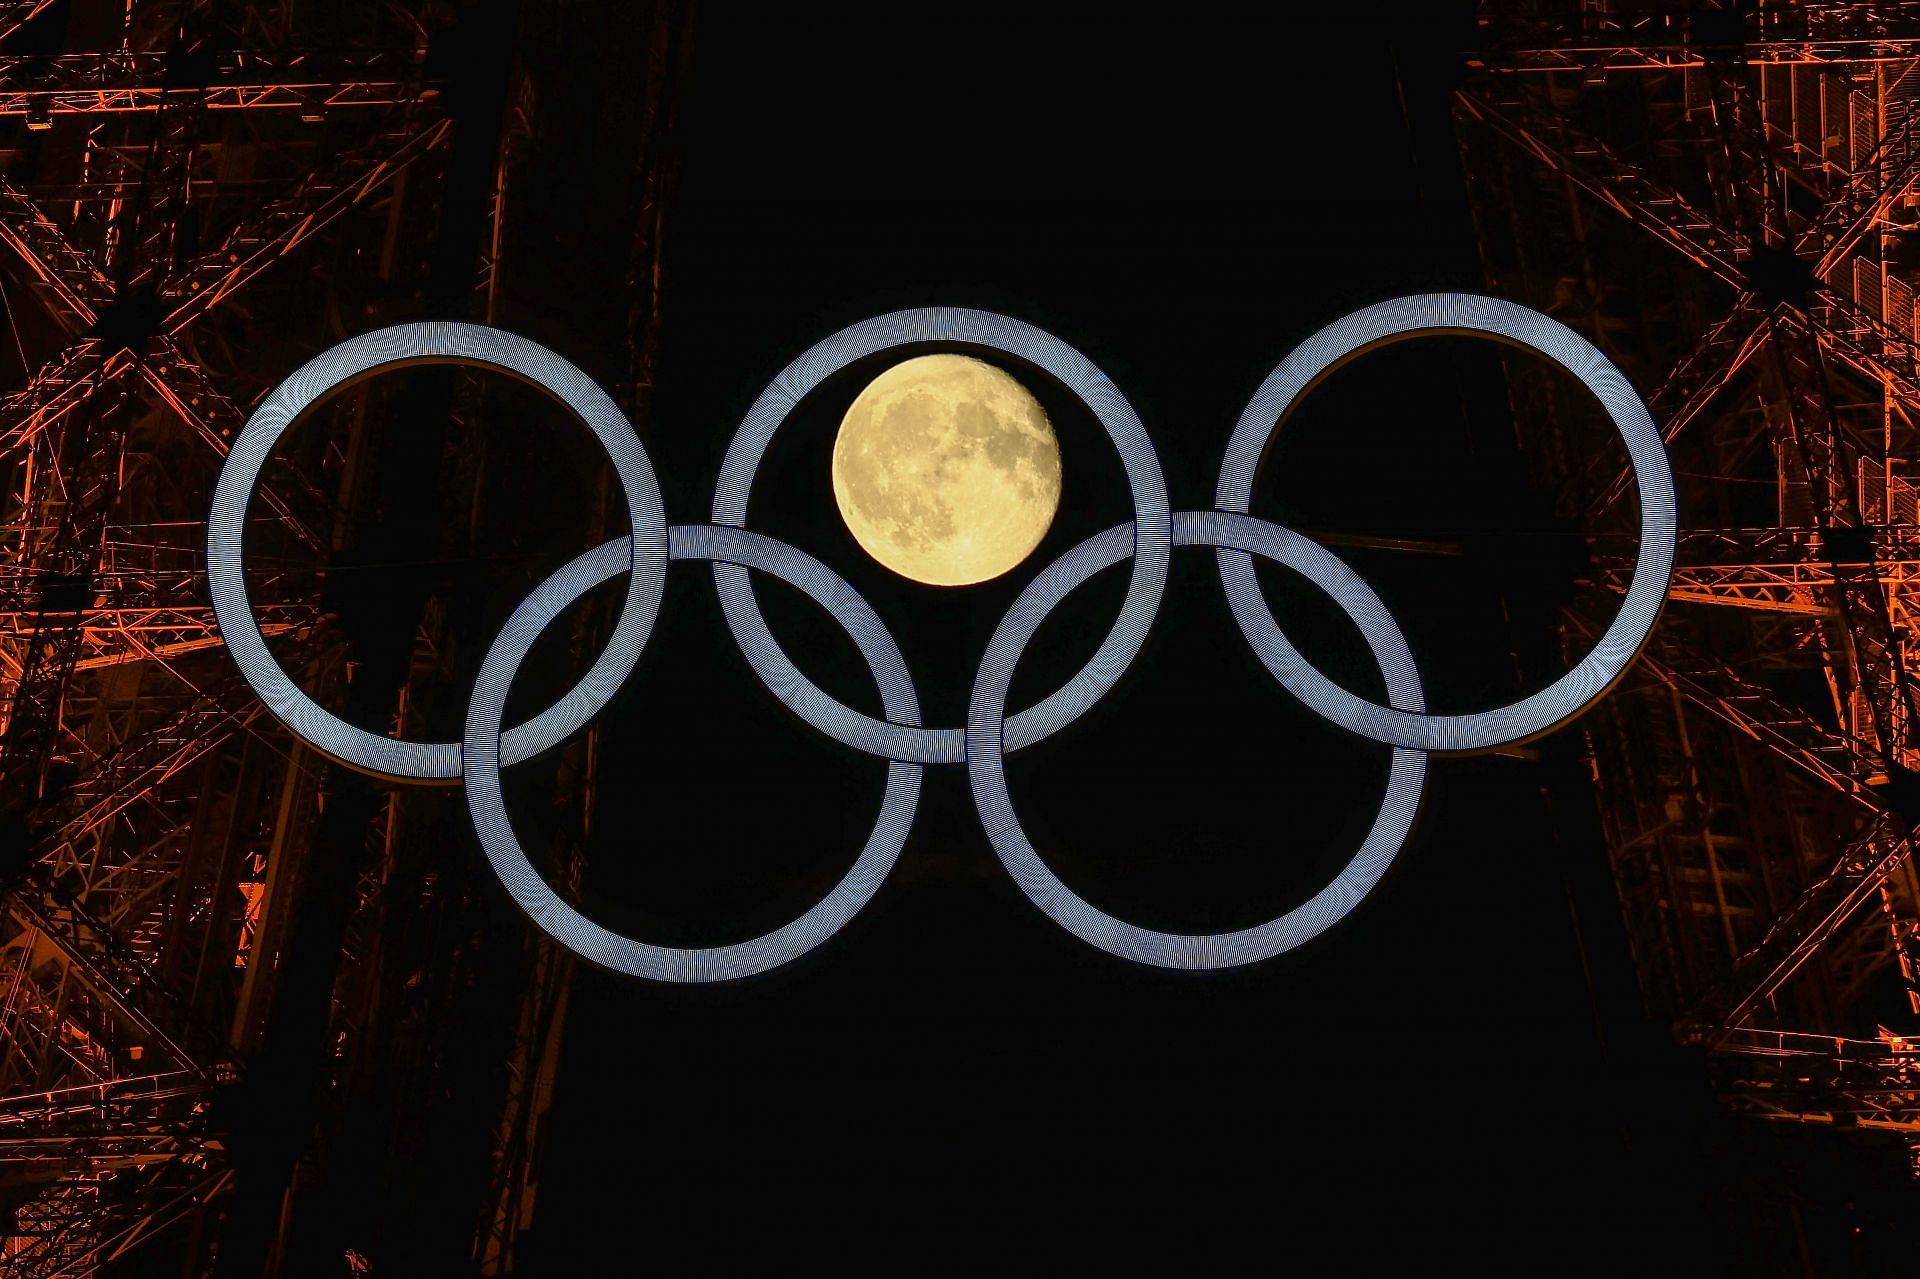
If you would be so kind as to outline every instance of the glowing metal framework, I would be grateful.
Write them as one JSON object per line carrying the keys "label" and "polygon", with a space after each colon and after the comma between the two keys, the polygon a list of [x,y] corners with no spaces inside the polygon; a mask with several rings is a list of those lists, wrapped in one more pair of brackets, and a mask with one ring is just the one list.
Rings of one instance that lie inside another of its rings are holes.
{"label": "glowing metal framework", "polygon": [[[0,113],[25,126],[0,175],[0,256],[11,262],[4,290],[9,352],[27,376],[0,400],[0,468],[7,474],[4,587],[0,587],[0,803],[10,824],[0,902],[0,1176],[11,1188],[0,1228],[0,1272],[79,1276],[208,1219],[205,1206],[232,1188],[231,1163],[210,1122],[212,1093],[231,1084],[277,988],[273,961],[279,909],[301,873],[305,823],[273,821],[314,801],[311,759],[285,757],[238,678],[201,677],[219,638],[201,588],[197,529],[155,512],[200,489],[244,420],[253,357],[271,358],[278,332],[253,330],[237,359],[223,342],[263,293],[300,288],[276,262],[373,231],[379,210],[420,220],[397,178],[443,147],[452,130],[424,56],[428,27],[398,4],[348,37],[367,46],[306,53],[300,42],[339,43],[306,18],[240,27],[242,6],[143,0],[104,8],[29,0],[0,7],[0,42],[41,18],[0,56]],[[262,609],[261,626],[314,674],[327,669],[326,622],[309,598]],[[270,516],[306,548],[325,546],[331,498],[299,483],[275,486]],[[104,38],[108,51],[14,56],[20,45]]]}
{"label": "glowing metal framework", "polygon": [[[1412,827],[1430,754],[1481,751],[1554,730],[1601,697],[1646,641],[1667,591],[1675,544],[1675,493],[1664,447],[1644,407],[1612,363],[1572,331],[1535,311],[1491,298],[1446,294],[1400,298],[1363,309],[1312,336],[1263,383],[1234,432],[1221,473],[1217,512],[1170,512],[1158,457],[1127,400],[1084,356],[1037,328],[994,313],[936,307],[876,317],[831,336],[785,369],[751,409],[722,466],[714,507],[716,526],[666,526],[657,485],[641,444],[611,402],[572,364],[524,339],[479,325],[413,324],[377,331],[328,350],[273,391],[236,441],[217,484],[208,530],[208,575],[218,621],[241,673],[292,731],[331,756],[398,781],[462,776],[476,834],[503,883],[536,925],[585,959],[628,974],[662,981],[713,981],[752,975],[793,959],[830,937],[870,899],[900,853],[913,819],[925,763],[965,763],[983,826],[1004,865],[1039,908],[1081,939],[1122,958],[1169,968],[1222,968],[1255,962],[1300,944],[1339,921],[1381,877]],[[1380,342],[1427,333],[1482,334],[1522,344],[1561,364],[1600,399],[1625,442],[1642,503],[1641,552],[1624,605],[1597,645],[1560,681],[1512,706],[1468,716],[1427,716],[1419,675],[1399,629],[1373,591],[1329,553],[1288,530],[1245,514],[1260,453],[1295,401],[1335,364]],[[481,363],[538,384],[583,418],[614,459],[634,531],[576,559],[544,582],[513,614],[483,660],[460,745],[400,743],[347,726],[295,688],[268,653],[249,609],[242,559],[246,505],[271,446],[299,414],[334,387],[387,367],[428,362]],[[1109,690],[1137,654],[1163,595],[1172,545],[1213,546],[1241,630],[1276,678],[1312,710],[1362,736],[1395,746],[1382,812],[1347,868],[1312,900],[1275,920],[1228,935],[1173,935],[1132,926],[1091,907],[1052,875],[1023,833],[1006,787],[1002,756],[1069,724]],[[585,918],[539,877],[515,838],[500,788],[500,766],[535,754],[586,721],[633,668],[657,614],[668,558],[711,560],[728,622],[755,671],[803,720],[840,741],[888,760],[888,782],[873,832],[853,867],[829,895],[790,924],[746,943],[701,949],[659,947],[616,934]],[[904,659],[884,624],[846,583],[799,549],[741,528],[759,459],[788,412],[829,374],[868,354],[934,342],[968,344],[1024,359],[1056,376],[1102,421],[1120,454],[1134,498],[1135,519],[1077,545],[1035,577],[1001,622],[982,657],[964,729],[927,730]],[[1324,679],[1288,643],[1252,580],[1249,552],[1286,564],[1325,590],[1359,627],[1383,674],[1392,708],[1371,706]],[[885,722],[859,715],[805,680],[772,637],[752,595],[747,569],[774,573],[827,609],[856,642],[880,688]],[[515,672],[543,629],[582,593],[626,570],[629,592],[611,643],[578,687],[525,725],[502,736],[502,713]],[[1005,700],[1020,653],[1054,605],[1095,573],[1130,557],[1133,577],[1118,619],[1088,665],[1035,707],[1007,718]]]}
{"label": "glowing metal framework", "polygon": [[[1729,1105],[1774,1121],[1903,1131],[1920,1176],[1920,1088],[1915,1088],[1911,1018],[1920,1012],[1920,878],[1912,853],[1920,804],[1914,596],[1920,511],[1910,466],[1920,435],[1920,276],[1914,258],[1920,203],[1920,3],[1858,4],[1792,0],[1676,6],[1481,0],[1479,46],[1455,95],[1456,125],[1490,287],[1566,317],[1634,375],[1690,489],[1668,617],[1629,686],[1588,723],[1608,851],[1646,1005],[1686,1040],[1704,1044]],[[1604,534],[1590,543],[1603,581],[1623,578],[1603,530],[1624,486],[1547,388],[1521,370],[1510,380],[1526,456],[1542,482],[1560,485],[1558,515]],[[1577,604],[1568,611],[1569,635],[1592,634]],[[1656,290],[1616,286],[1656,274],[1672,283]]]}

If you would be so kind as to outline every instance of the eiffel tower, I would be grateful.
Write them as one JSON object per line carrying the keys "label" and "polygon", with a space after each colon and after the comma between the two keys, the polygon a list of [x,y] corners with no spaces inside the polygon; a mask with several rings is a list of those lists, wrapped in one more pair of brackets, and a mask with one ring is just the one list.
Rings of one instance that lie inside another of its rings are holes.
{"label": "eiffel tower", "polygon": [[[539,33],[568,6],[423,0],[327,5],[180,0],[7,0],[0,16],[0,627],[0,1269],[11,1275],[298,1273],[318,1250],[351,1272],[378,1253],[418,1272],[510,1273],[538,1180],[534,1152],[571,970],[554,948],[481,937],[471,883],[419,865],[432,803],[347,775],[282,732],[227,668],[201,575],[203,512],[226,447],[258,399],[304,360],[348,334],[419,317],[514,323],[514,247],[542,111],[535,69],[561,60]],[[275,457],[254,507],[256,615],[283,663],[319,695],[413,736],[450,664],[458,602],[423,589],[398,606],[351,583],[423,515],[391,501],[388,471],[443,472],[433,542],[456,556],[469,542],[484,465],[459,463],[493,388],[468,377],[336,396]],[[342,1195],[417,1192],[355,1171],[421,1130],[392,1116],[371,1139],[359,1111],[374,1093],[402,1114],[447,1097],[445,1016],[486,974],[502,1068],[457,1097],[472,1169],[405,1245],[338,1236]],[[683,71],[690,31],[684,6],[660,3],[604,20],[634,59],[642,133],[606,162],[628,166],[638,223],[615,272],[636,300],[611,326],[629,353],[611,380],[638,415],[650,380],[654,258],[670,169],[668,93]],[[590,771],[563,806],[554,853],[563,867],[591,812]],[[352,643],[355,611],[376,608],[399,629],[372,655]],[[444,426],[403,431],[415,412]]]}
{"label": "eiffel tower", "polygon": [[[1490,0],[1479,7],[1480,45],[1454,101],[1462,155],[1492,290],[1555,314],[1595,341],[1643,388],[1683,481],[1682,534],[1669,608],[1635,675],[1588,725],[1612,867],[1646,1001],[1685,1041],[1707,1047],[1722,1099],[1762,1122],[1825,1126],[1904,1146],[1920,1169],[1920,890],[1912,855],[1920,803],[1914,607],[1920,599],[1920,479],[1913,471],[1920,417],[1920,4],[1738,3],[1679,6]],[[1623,458],[1597,449],[1568,386],[1516,366],[1513,396],[1524,451],[1559,487],[1559,514],[1589,532],[1591,577],[1623,590],[1634,537]],[[1570,649],[1583,649],[1605,618],[1579,604],[1565,620]]]}

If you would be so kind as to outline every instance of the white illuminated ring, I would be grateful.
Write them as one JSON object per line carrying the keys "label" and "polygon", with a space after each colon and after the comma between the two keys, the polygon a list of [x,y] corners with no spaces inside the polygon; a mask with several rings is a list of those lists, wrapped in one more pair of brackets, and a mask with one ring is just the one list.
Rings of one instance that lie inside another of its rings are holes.
{"label": "white illuminated ring", "polygon": [[1366,738],[1386,744],[1436,752],[1472,752],[1517,742],[1554,730],[1586,709],[1626,671],[1656,622],[1667,595],[1676,545],[1676,499],[1672,473],[1661,435],[1629,382],[1605,356],[1573,331],[1533,309],[1474,294],[1434,294],[1403,297],[1365,308],[1329,325],[1301,343],[1263,383],[1242,415],[1228,446],[1217,489],[1215,505],[1225,512],[1247,513],[1258,467],[1266,447],[1304,393],[1343,362],[1380,345],[1425,334],[1469,334],[1496,337],[1544,355],[1577,377],[1602,405],[1626,445],[1640,501],[1640,551],[1627,593],[1614,619],[1589,654],[1553,684],[1509,706],[1470,714],[1432,715],[1376,705],[1339,687],[1310,665],[1285,638],[1262,595],[1245,550],[1217,550],[1220,574],[1234,614],[1243,632],[1280,683],[1316,713]]}
{"label": "white illuminated ring", "polygon": [[383,370],[417,364],[469,364],[509,373],[548,392],[581,419],[607,451],[625,496],[632,531],[629,587],[605,651],[579,683],[555,704],[504,735],[501,753],[508,764],[526,759],[563,739],[605,705],[634,667],[657,616],[667,564],[667,535],[660,491],[648,457],[623,413],[594,381],[568,361],[534,342],[497,329],[469,324],[429,322],[390,327],[359,336],[327,350],[287,378],[262,402],[232,446],[216,484],[207,525],[207,579],[219,631],[240,672],[274,715],[305,742],[338,761],[370,773],[397,780],[451,780],[461,776],[460,744],[408,742],[370,733],[326,711],[295,685],[269,652],[252,613],[243,569],[246,510],[266,457],[286,429],[322,395]]}
{"label": "white illuminated ring", "polygon": [[[501,793],[500,723],[511,682],[527,652],[550,621],[589,588],[628,569],[625,539],[609,542],[564,566],[531,594],[512,615],[484,659],[469,706],[462,751],[468,807],[478,839],[509,893],[539,928],[581,957],[621,973],[667,982],[709,982],[750,976],[790,961],[834,935],[873,896],[898,857],[912,824],[924,770],[919,764],[890,760],[885,791],[872,833],[854,865],[828,895],[795,920],[768,934],[745,942],[706,948],[664,947],[626,937],[589,920],[552,890],[528,860],[514,833]],[[917,726],[920,708],[903,658],[883,623],[847,583],[804,552],[777,540],[739,529],[675,525],[670,531],[672,559],[709,559],[769,572],[802,591],[828,611],[855,642],[875,679],[889,721]]]}
{"label": "white illuminated ring", "polygon": [[[998,313],[958,308],[935,307],[896,312],[857,323],[817,343],[776,376],[750,408],[727,452],[716,486],[712,519],[718,525],[744,527],[754,478],[771,439],[796,405],[828,376],[873,353],[928,342],[971,344],[1014,356],[1047,371],[1079,399],[1101,423],[1119,454],[1132,498],[1136,542],[1129,588],[1109,633],[1083,668],[1043,700],[1006,720],[1006,750],[1016,750],[1048,736],[1080,716],[1111,688],[1137,655],[1163,596],[1169,553],[1169,504],[1158,456],[1135,411],[1111,380],[1085,356],[1047,331]],[[717,562],[713,573],[726,621],[762,681],[775,690],[810,724],[846,745],[878,756],[946,764],[959,764],[965,756],[964,729],[890,726],[845,706],[810,682],[775,640],[759,608],[750,577],[742,567]]]}
{"label": "white illuminated ring", "polygon": [[[1197,935],[1167,933],[1127,923],[1087,903],[1059,880],[1034,850],[1011,803],[1000,742],[1005,701],[1015,667],[1037,627],[1066,595],[1099,571],[1125,558],[1133,542],[1132,530],[1124,524],[1077,545],[1039,573],[1007,613],[989,643],[970,698],[967,734],[969,779],[982,825],[996,852],[1024,894],[1049,917],[1083,941],[1119,957],[1154,966],[1183,969],[1217,969],[1258,962],[1304,943],[1341,920],[1381,878],[1411,829],[1423,790],[1428,758],[1426,753],[1397,747],[1392,753],[1387,788],[1374,824],[1346,868],[1309,901],[1270,921],[1230,933]],[[1302,574],[1332,598],[1358,627],[1381,671],[1391,703],[1414,713],[1425,709],[1420,678],[1401,632],[1373,590],[1331,553],[1288,529],[1252,517],[1216,512],[1175,512],[1171,522],[1175,546],[1230,546],[1274,560]]]}

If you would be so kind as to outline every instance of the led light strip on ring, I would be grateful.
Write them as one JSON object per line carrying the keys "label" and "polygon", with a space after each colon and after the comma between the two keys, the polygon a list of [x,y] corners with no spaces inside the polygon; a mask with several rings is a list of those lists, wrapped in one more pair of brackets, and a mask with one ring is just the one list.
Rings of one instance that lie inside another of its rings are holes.
{"label": "led light strip on ring", "polygon": [[[208,581],[218,625],[237,667],[274,715],[311,746],[346,764],[395,781],[463,781],[478,841],[510,894],[538,927],[588,961],[658,981],[701,982],[745,977],[786,963],[825,941],[871,899],[904,847],[927,764],[965,765],[984,832],[1017,885],[1045,914],[1082,940],[1122,958],[1167,968],[1210,969],[1250,964],[1297,946],[1340,921],[1380,879],[1407,837],[1424,788],[1428,756],[1490,749],[1555,731],[1603,696],[1646,642],[1668,590],[1676,540],[1675,491],[1665,447],[1640,398],[1604,355],[1560,323],[1523,306],[1468,294],[1396,298],[1349,315],[1302,342],[1261,385],[1228,442],[1212,511],[1172,512],[1157,454],[1131,405],[1098,367],[1054,336],[1010,317],[959,308],[923,308],[872,318],[833,335],[788,365],[751,407],[722,464],[709,525],[667,525],[656,477],[640,440],[606,393],[572,364],[530,341],[496,329],[450,322],[401,325],[350,339],[309,362],[268,395],[232,447],[216,486],[208,526]],[[1374,592],[1331,553],[1286,528],[1247,514],[1260,456],[1304,394],[1345,360],[1385,343],[1436,333],[1487,336],[1538,352],[1574,374],[1599,400],[1626,445],[1640,499],[1640,555],[1621,609],[1591,652],[1551,686],[1503,708],[1463,715],[1428,715],[1419,674],[1399,628]],[[613,460],[633,531],[561,567],[519,606],[485,655],[459,743],[416,743],[382,737],[346,724],[296,688],[268,651],[252,613],[243,569],[245,512],[267,455],[291,423],[324,394],[387,368],[428,363],[473,365],[502,371],[543,388],[584,421]],[[1091,906],[1059,881],[1027,840],[1007,790],[1003,756],[1048,737],[1089,710],[1133,663],[1158,612],[1174,545],[1214,547],[1223,586],[1243,635],[1278,682],[1322,718],[1393,749],[1386,795],[1372,828],[1341,874],[1306,903],[1267,923],[1223,935],[1169,934],[1126,923]],[[887,783],[873,831],[852,868],[826,897],[791,923],[746,943],[706,948],[662,947],[617,934],[584,917],[538,876],[519,844],[501,798],[500,770],[553,746],[596,714],[633,670],[657,618],[669,560],[710,560],[725,619],[757,677],[803,721],[842,744],[889,761]],[[886,625],[844,580],[801,550],[744,528],[754,478],[768,445],[793,408],[828,376],[876,352],[933,343],[991,349],[1044,369],[1084,403],[1114,442],[1131,490],[1134,518],[1072,548],[1032,579],[995,631],[976,675],[964,726],[924,727],[908,667]],[[1312,667],[1286,638],[1253,577],[1253,555],[1290,567],[1327,593],[1358,627],[1383,675],[1389,705],[1376,705],[1341,688]],[[629,586],[608,647],[573,690],[529,720],[503,732],[502,713],[514,675],[543,627],[588,589],[625,571]],[[790,661],[761,614],[748,570],[776,575],[825,608],[853,639],[879,686],[884,720],[859,713],[818,688]],[[1016,664],[1053,606],[1097,572],[1130,559],[1130,585],[1113,626],[1088,663],[1050,696],[1011,716],[1004,705]]]}

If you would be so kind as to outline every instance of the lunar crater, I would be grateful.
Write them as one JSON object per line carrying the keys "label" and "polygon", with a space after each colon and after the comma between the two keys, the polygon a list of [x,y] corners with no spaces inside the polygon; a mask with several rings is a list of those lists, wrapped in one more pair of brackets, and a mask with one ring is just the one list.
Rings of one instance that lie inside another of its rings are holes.
{"label": "lunar crater", "polygon": [[937,585],[968,585],[1000,576],[1025,559],[1043,538],[1058,506],[1061,478],[1060,453],[1052,427],[1038,401],[1010,373],[971,357],[943,353],[907,360],[881,373],[856,398],[842,421],[833,454],[833,487],[843,519],[862,548],[888,568],[911,579]]}

